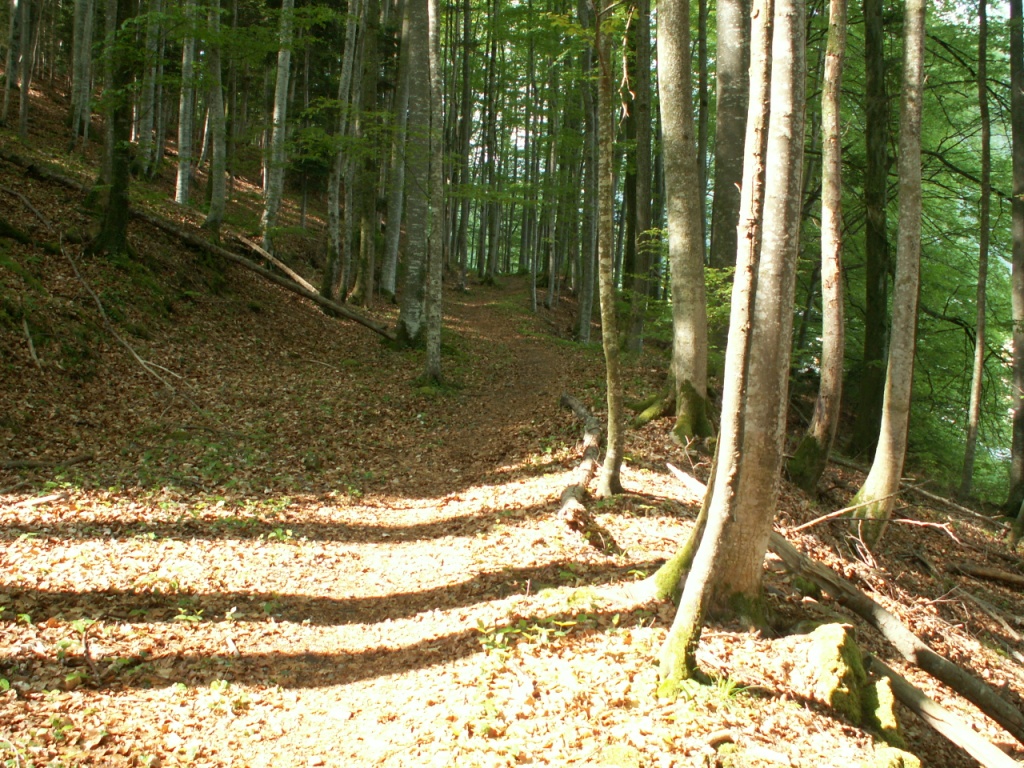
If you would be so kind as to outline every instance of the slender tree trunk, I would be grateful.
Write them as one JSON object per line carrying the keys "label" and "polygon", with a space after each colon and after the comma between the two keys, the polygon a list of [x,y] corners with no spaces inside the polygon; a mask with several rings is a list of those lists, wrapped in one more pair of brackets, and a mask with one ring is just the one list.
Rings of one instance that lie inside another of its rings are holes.
{"label": "slender tree trunk", "polygon": [[379,0],[366,0],[362,60],[360,107],[354,127],[355,136],[360,139],[362,155],[356,184],[359,232],[359,260],[354,287],[350,298],[353,303],[369,306],[374,302],[377,247],[378,222],[377,207],[380,134],[376,129],[379,124],[377,112],[377,90],[380,55],[379,47],[380,7]]}
{"label": "slender tree trunk", "polygon": [[273,111],[265,205],[261,221],[261,228],[264,248],[273,254],[273,236],[277,223],[284,185],[286,159],[285,152],[285,142],[287,130],[287,118],[294,0],[282,0],[279,33],[279,45]]}
{"label": "slender tree trunk", "polygon": [[659,92],[662,122],[662,139],[666,197],[673,321],[673,345],[671,371],[675,391],[676,413],[675,434],[684,441],[691,436],[706,436],[712,433],[707,395],[707,358],[708,336],[702,238],[703,228],[702,196],[693,193],[700,183],[697,149],[694,133],[690,52],[690,0],[671,0],[660,7],[658,26]]}
{"label": "slender tree trunk", "polygon": [[195,0],[184,0],[185,13],[188,29],[182,48],[181,83],[178,134],[178,162],[175,201],[181,205],[188,205],[189,201],[192,159],[194,93],[193,70],[194,65],[195,43],[192,29],[195,23]]}
{"label": "slender tree trunk", "polygon": [[822,99],[822,152],[821,288],[823,309],[822,348],[819,390],[811,423],[788,466],[791,479],[809,493],[813,493],[826,465],[838,428],[840,413],[845,342],[841,266],[842,243],[841,180],[841,141],[840,102],[842,71],[846,40],[846,0],[831,0]]}
{"label": "slender tree trunk", "polygon": [[405,153],[410,79],[409,70],[408,37],[409,31],[404,16],[404,7],[406,0],[401,0],[403,23],[398,66],[398,89],[395,106],[395,123],[391,151],[391,167],[384,254],[383,258],[380,290],[383,295],[394,301],[397,290],[397,269],[403,218],[403,208],[405,197]]}
{"label": "slender tree trunk", "polygon": [[965,455],[959,491],[960,498],[969,498],[972,488],[983,391],[986,332],[986,293],[990,234],[991,160],[987,70],[987,0],[979,0],[978,59],[977,78],[981,135],[981,185],[979,207],[979,256],[976,307],[975,345],[968,415],[968,426],[965,444]]}
{"label": "slender tree trunk", "polygon": [[9,7],[9,26],[7,38],[7,49],[5,61],[4,90],[2,113],[0,117],[0,123],[6,125],[8,120],[9,112],[10,94],[18,79],[18,42],[20,11],[20,4],[29,0],[10,0]]}
{"label": "slender tree trunk", "polygon": [[[112,19],[115,33],[107,37],[112,50],[108,52],[111,71],[109,81],[111,90],[106,99],[109,111],[107,117],[111,125],[112,137],[109,147],[111,154],[109,184],[106,205],[102,217],[100,232],[88,246],[89,253],[131,253],[128,240],[130,166],[129,145],[131,125],[131,109],[129,92],[132,76],[132,64],[127,42],[117,40],[124,30],[127,21],[135,15],[134,0],[114,0]],[[109,180],[101,180],[102,185]]]}
{"label": "slender tree trunk", "polygon": [[212,154],[210,169],[210,201],[208,214],[202,226],[217,234],[224,217],[226,202],[226,121],[224,105],[222,78],[220,27],[220,0],[210,0],[208,27],[211,39],[207,43],[208,51],[209,101],[209,113]]}
{"label": "slender tree trunk", "polygon": [[137,175],[148,176],[153,165],[154,145],[155,109],[157,62],[157,52],[161,29],[161,0],[150,0],[144,43],[145,55],[143,81],[139,102],[139,115],[138,154],[134,162]]}
{"label": "slender tree trunk", "polygon": [[598,246],[602,340],[606,366],[607,405],[608,409],[606,454],[598,482],[597,497],[607,497],[622,492],[620,473],[623,454],[624,434],[621,375],[619,369],[619,345],[615,307],[615,286],[613,276],[613,240],[614,148],[613,95],[611,49],[609,36],[602,27],[605,21],[599,14],[595,20],[598,75]]}
{"label": "slender tree trunk", "polygon": [[920,282],[921,218],[921,128],[926,0],[906,0],[905,43],[899,145],[899,221],[896,274],[893,299],[893,318],[880,433],[873,463],[863,486],[853,500],[853,504],[866,504],[854,512],[854,517],[866,522],[856,524],[856,530],[864,544],[870,547],[877,542],[891,513],[901,478],[907,446],[916,341],[917,312]]}
{"label": "slender tree trunk", "polygon": [[1006,511],[1017,516],[1018,526],[1024,519],[1024,514],[1020,514],[1024,498],[1024,17],[1021,0],[1010,0],[1011,117],[1013,192],[1011,205],[1012,217],[1012,258],[1011,291],[1013,331],[1012,400],[1013,405],[1010,474],[1010,487]]}
{"label": "slender tree trunk", "polygon": [[34,64],[32,4],[30,0],[20,0],[18,7],[20,19],[19,60],[18,65],[19,91],[19,115],[18,132],[19,138],[23,141],[27,140],[28,115],[29,111],[29,95]]}
{"label": "slender tree trunk", "polygon": [[72,97],[70,114],[71,136],[69,151],[73,151],[81,136],[83,148],[88,137],[88,129],[91,118],[91,85],[92,41],[94,6],[92,0],[75,0],[74,13],[74,36],[72,57],[73,61],[72,86]]}
{"label": "slender tree trunk", "polygon": [[[750,81],[751,87],[737,262],[727,354],[722,427],[705,529],[670,634],[661,652],[661,677],[670,684],[696,673],[695,653],[707,609],[733,613],[754,624],[763,624],[762,567],[775,512],[784,438],[795,281],[798,253],[804,137],[805,35],[804,4],[798,0],[776,0],[772,9],[770,0],[756,0],[753,14]],[[762,145],[763,122],[770,103],[767,143]],[[763,215],[757,214],[763,177]],[[770,95],[763,92],[770,68]]]}
{"label": "slender tree trunk", "polygon": [[426,323],[426,352],[425,379],[435,383],[441,383],[442,277],[445,239],[443,229],[445,203],[443,165],[444,159],[442,85],[440,51],[440,0],[427,0],[429,24],[428,32],[429,94],[430,118],[429,125],[430,169],[429,173],[430,209],[428,229],[428,254],[425,303]]}
{"label": "slender tree trunk", "polygon": [[863,361],[859,375],[858,408],[851,449],[855,453],[869,452],[876,445],[883,404],[885,381],[885,365],[888,343],[888,305],[889,253],[887,229],[888,137],[889,110],[885,86],[885,57],[883,16],[883,0],[864,0],[865,37],[866,159],[864,194],[866,225],[865,254],[865,305]]}
{"label": "slender tree trunk", "polygon": [[[593,49],[588,47],[582,55],[582,96],[584,116],[583,211],[581,226],[581,283],[579,293],[579,314],[577,320],[577,339],[583,343],[589,343],[593,310],[595,265],[597,254],[597,169],[598,165],[597,126],[598,121],[591,77],[593,70]],[[588,28],[591,24],[587,0],[580,0],[578,7],[581,27]]]}
{"label": "slender tree trunk", "polygon": [[326,297],[334,299],[340,291],[344,300],[344,291],[341,287],[342,281],[343,250],[347,249],[347,241],[343,238],[342,221],[342,188],[349,162],[348,155],[343,148],[343,141],[348,132],[349,116],[353,108],[351,97],[353,72],[356,58],[359,10],[359,0],[353,0],[348,9],[343,57],[338,91],[339,111],[337,130],[335,135],[336,147],[328,183],[328,222],[327,229],[328,249],[322,292]]}
{"label": "slender tree trunk", "polygon": [[430,214],[430,149],[429,145],[431,98],[430,92],[428,27],[429,23],[428,0],[407,0],[407,10],[410,35],[409,41],[410,81],[408,132],[410,140],[407,145],[406,169],[407,187],[406,212],[407,228],[405,261],[406,271],[401,299],[397,332],[400,342],[410,346],[421,343],[424,330],[424,307],[426,287]]}

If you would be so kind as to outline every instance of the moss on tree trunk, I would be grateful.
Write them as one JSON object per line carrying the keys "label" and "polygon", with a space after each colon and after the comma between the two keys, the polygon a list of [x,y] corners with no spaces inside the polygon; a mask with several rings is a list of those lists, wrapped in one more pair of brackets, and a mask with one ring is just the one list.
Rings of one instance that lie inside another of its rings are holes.
{"label": "moss on tree trunk", "polygon": [[794,455],[787,463],[787,470],[790,480],[809,494],[814,494],[819,480],[827,463],[828,455],[827,447],[821,444],[814,436],[807,434],[802,439]]}
{"label": "moss on tree trunk", "polygon": [[688,380],[677,384],[676,401],[676,422],[672,432],[684,445],[690,437],[709,437],[714,433],[708,414],[709,410],[707,398],[699,393]]}

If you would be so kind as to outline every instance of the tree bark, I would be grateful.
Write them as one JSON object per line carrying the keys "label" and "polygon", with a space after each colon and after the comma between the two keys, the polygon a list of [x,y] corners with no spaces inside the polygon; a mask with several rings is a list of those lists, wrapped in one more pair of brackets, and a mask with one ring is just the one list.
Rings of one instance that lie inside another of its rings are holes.
{"label": "tree bark", "polygon": [[429,186],[430,196],[430,205],[428,229],[428,254],[425,301],[426,329],[426,347],[425,380],[438,384],[442,382],[441,355],[442,306],[442,273],[445,261],[444,250],[444,220],[445,204],[442,85],[440,54],[440,11],[439,0],[428,0],[429,129],[428,141],[430,152]]}
{"label": "tree bark", "polygon": [[882,534],[894,504],[893,492],[899,488],[907,446],[916,341],[917,312],[920,284],[921,218],[921,128],[926,0],[908,0],[905,28],[904,68],[899,145],[899,228],[897,248],[897,268],[893,299],[893,318],[880,433],[873,463],[863,486],[853,500],[854,505],[875,499],[876,503],[860,507],[853,515],[862,521],[855,524],[855,531],[867,547],[873,546]]}

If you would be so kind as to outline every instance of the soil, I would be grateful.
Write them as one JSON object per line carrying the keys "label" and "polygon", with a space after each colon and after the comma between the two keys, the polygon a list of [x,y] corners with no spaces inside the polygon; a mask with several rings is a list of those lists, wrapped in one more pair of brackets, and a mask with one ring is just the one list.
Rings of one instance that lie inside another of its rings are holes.
{"label": "soil", "polygon": [[[557,517],[558,500],[579,460],[582,424],[557,401],[567,391],[604,417],[601,346],[569,342],[575,308],[570,296],[553,309],[530,313],[526,281],[512,277],[462,293],[445,289],[444,387],[421,386],[422,352],[399,349],[238,267],[216,263],[144,224],[132,223],[133,259],[84,258],[74,236],[94,226],[77,193],[34,179],[17,165],[0,161],[0,211],[33,239],[30,245],[0,240],[0,756],[6,765],[195,766],[680,766],[721,764],[717,746],[734,742],[749,766],[853,766],[872,759],[880,741],[871,732],[810,701],[777,673],[780,636],[805,619],[851,623],[863,648],[878,655],[1019,760],[1022,747],[967,703],[901,661],[875,632],[837,606],[808,596],[771,562],[765,578],[774,631],[711,624],[703,634],[698,661],[717,682],[659,698],[655,657],[674,615],[671,604],[641,602],[633,588],[683,543],[699,507],[711,457],[673,442],[664,419],[628,433],[623,496],[588,503],[596,521],[615,541],[588,541]],[[963,561],[1022,573],[1021,560],[1002,543],[1000,524],[909,495],[874,556],[856,555],[836,521],[825,521],[790,536],[804,551],[849,576],[941,653],[965,665],[1020,706],[1024,685],[1021,596],[1010,587],[952,572]],[[863,475],[838,464],[829,468],[816,500],[785,484],[776,521],[783,533],[848,503]],[[27,146],[0,132],[0,146],[83,174],[96,158],[53,153],[63,102],[39,93],[36,128]],[[932,767],[975,765],[901,709],[908,749]],[[323,224],[314,214],[280,240],[292,266],[314,277]],[[660,387],[665,353],[653,350],[626,362],[627,394],[638,399]],[[135,199],[189,226],[202,217],[168,202],[169,171],[153,185],[136,185]],[[256,192],[239,184],[233,225],[248,235]],[[396,308],[381,304],[368,311],[393,323]],[[684,484],[665,468],[668,461],[694,477]]]}

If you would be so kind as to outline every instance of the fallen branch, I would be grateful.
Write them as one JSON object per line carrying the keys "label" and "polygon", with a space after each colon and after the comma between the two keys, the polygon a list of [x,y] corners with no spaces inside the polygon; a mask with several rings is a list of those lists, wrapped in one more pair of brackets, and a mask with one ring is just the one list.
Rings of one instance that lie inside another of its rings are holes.
{"label": "fallen branch", "polygon": [[240,235],[236,235],[237,240],[248,247],[261,256],[269,261],[295,282],[307,290],[313,293],[320,294],[320,292],[300,275],[268,251],[256,243]]}
{"label": "fallen branch", "polygon": [[995,581],[998,581],[1016,586],[1024,586],[1024,576],[1004,571],[998,569],[980,566],[957,564],[952,567],[953,570],[962,574]]}
{"label": "fallen branch", "polygon": [[74,456],[67,459],[57,460],[35,460],[17,459],[0,462],[0,469],[16,469],[61,468],[70,466],[92,460],[94,456],[93,452]]}
{"label": "fallen branch", "polygon": [[23,329],[26,337],[31,358],[39,370],[42,370],[42,365],[37,355],[27,321],[23,316],[22,323]]}
{"label": "fallen branch", "polygon": [[[393,341],[397,340],[396,334],[385,326],[343,305],[325,298],[317,292],[308,290],[290,279],[284,278],[254,263],[248,259],[210,242],[198,235],[179,228],[155,214],[134,207],[130,209],[131,215],[173,236],[191,246],[241,265],[272,282],[346,318],[358,323]],[[24,168],[30,173],[40,178],[56,182],[84,193],[88,191],[88,185],[45,166],[34,163],[0,146],[0,158]]]}
{"label": "fallen branch", "polygon": [[836,600],[859,615],[885,637],[904,658],[961,694],[1003,727],[1020,742],[1024,744],[1024,715],[982,680],[936,653],[901,623],[897,617],[829,568],[814,561],[801,553],[780,534],[772,533],[769,545],[770,550],[780,557],[791,571],[813,581]]}
{"label": "fallen branch", "polygon": [[41,214],[21,192],[5,187],[0,187],[0,190],[7,194],[18,198],[27,209],[34,214],[47,229],[52,232],[54,229],[53,225]]}
{"label": "fallen branch", "polygon": [[986,601],[979,597],[957,586],[956,592],[973,603],[991,618],[998,623],[1010,638],[1016,642],[1021,642],[1024,638],[1010,626],[1003,613]]}
{"label": "fallen branch", "polygon": [[21,509],[44,505],[52,502],[65,500],[70,496],[65,492],[23,500],[23,501],[10,505],[9,509]]}
{"label": "fallen branch", "polygon": [[819,517],[798,526],[790,530],[791,533],[798,532],[822,522],[843,516],[848,513],[864,507],[869,506],[899,495],[906,489],[902,488],[878,499],[874,499],[843,508]]}
{"label": "fallen branch", "polygon": [[1019,768],[1019,764],[993,744],[976,733],[967,725],[922,692],[908,681],[875,657],[870,657],[869,669],[876,674],[885,677],[890,681],[893,693],[897,699],[915,713],[927,724],[951,742],[965,751],[986,768]]}

